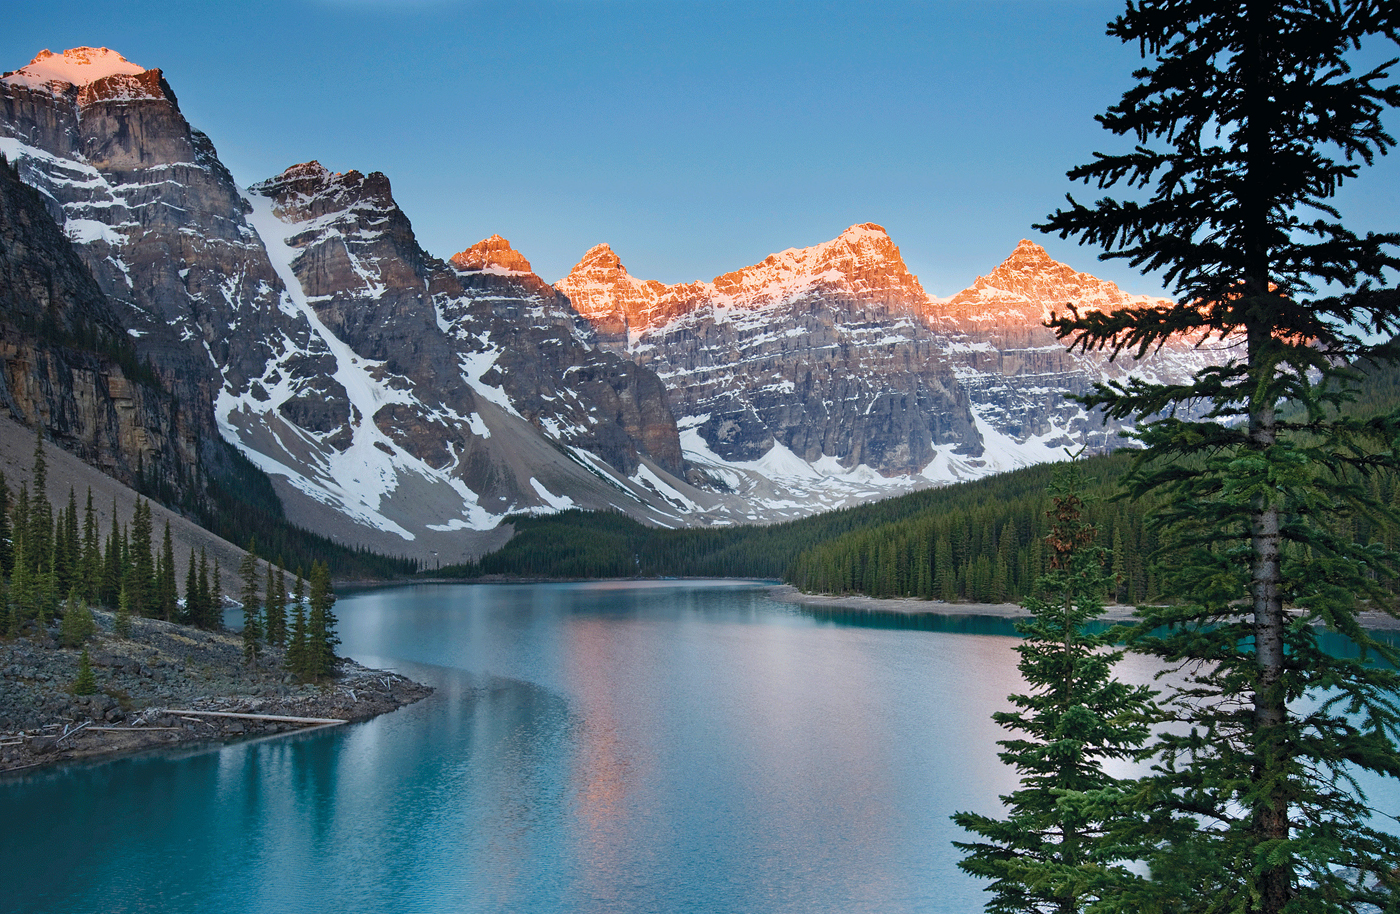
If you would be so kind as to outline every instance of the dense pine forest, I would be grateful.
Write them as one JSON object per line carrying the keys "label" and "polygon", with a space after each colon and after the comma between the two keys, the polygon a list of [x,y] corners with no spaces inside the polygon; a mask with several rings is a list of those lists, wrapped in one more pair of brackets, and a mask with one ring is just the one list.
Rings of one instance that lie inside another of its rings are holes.
{"label": "dense pine forest", "polygon": [[[114,634],[126,637],[132,617],[144,617],[211,630],[222,629],[226,571],[203,550],[190,552],[184,569],[177,562],[169,522],[158,535],[155,529],[150,502],[138,499],[128,524],[119,523],[114,503],[110,532],[100,530],[90,488],[80,510],[77,492],[70,488],[67,501],[55,510],[47,497],[47,469],[42,441],[36,438],[32,475],[33,491],[23,482],[14,494],[0,472],[0,639],[27,636],[45,643],[56,621],[58,647],[81,647],[96,631],[90,607],[104,607],[114,612]],[[321,560],[311,562],[309,584],[300,565],[291,588],[284,564],[264,563],[265,585],[261,582],[256,542],[251,539],[239,574],[246,660],[256,663],[263,645],[285,649],[288,671],[304,680],[320,680],[333,672],[337,642],[329,566]]]}

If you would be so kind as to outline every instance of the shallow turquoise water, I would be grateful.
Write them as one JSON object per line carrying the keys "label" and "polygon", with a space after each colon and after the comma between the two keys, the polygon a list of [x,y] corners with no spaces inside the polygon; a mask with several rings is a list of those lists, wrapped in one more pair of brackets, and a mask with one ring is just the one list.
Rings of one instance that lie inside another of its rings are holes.
{"label": "shallow turquoise water", "polygon": [[[1000,732],[988,717],[1018,685],[1012,641],[1002,620],[947,619],[945,631],[883,627],[875,620],[811,614],[768,600],[764,587],[735,581],[521,586],[421,586],[360,593],[338,603],[344,654],[433,683],[439,691],[420,704],[361,725],[315,733],[67,768],[0,785],[2,908],[17,912],[305,911],[310,912],[960,912],[981,910],[982,886],[957,872],[950,813],[961,808],[992,812],[1014,782],[994,757]],[[1125,678],[1146,679],[1147,669],[1126,667]]]}

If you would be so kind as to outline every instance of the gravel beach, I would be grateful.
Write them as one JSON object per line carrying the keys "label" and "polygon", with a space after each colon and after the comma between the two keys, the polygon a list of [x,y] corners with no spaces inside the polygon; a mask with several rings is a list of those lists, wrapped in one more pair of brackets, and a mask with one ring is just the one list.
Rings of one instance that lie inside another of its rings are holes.
{"label": "gravel beach", "polygon": [[270,648],[254,666],[244,663],[241,638],[237,633],[213,632],[147,619],[132,619],[128,638],[114,635],[112,613],[93,610],[98,632],[86,644],[97,687],[96,694],[80,696],[71,691],[78,677],[81,649],[58,649],[50,634],[31,625],[21,638],[0,643],[0,774],[27,770],[67,760],[97,757],[183,743],[228,740],[328,725],[303,721],[358,722],[425,698],[433,689],[391,672],[367,669],[346,658],[339,661],[336,677],[320,684],[297,682],[284,669],[280,650]]}

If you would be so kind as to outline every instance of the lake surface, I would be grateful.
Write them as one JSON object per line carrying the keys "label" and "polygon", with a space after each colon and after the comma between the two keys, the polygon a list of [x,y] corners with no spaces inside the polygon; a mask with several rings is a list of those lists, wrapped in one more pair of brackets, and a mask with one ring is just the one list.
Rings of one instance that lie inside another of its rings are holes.
{"label": "lake surface", "polygon": [[[429,585],[359,593],[338,603],[343,654],[434,684],[434,697],[363,725],[62,769],[0,784],[0,907],[13,912],[679,912],[969,912],[983,907],[983,884],[960,874],[951,841],[965,837],[947,818],[961,808],[992,813],[1015,780],[995,757],[1000,730],[988,718],[1020,684],[1007,620],[921,616],[915,629],[904,619],[859,613],[814,613],[768,600],[765,586],[739,582],[499,586]],[[1146,661],[1134,659],[1119,670],[1124,679],[1148,680]]]}

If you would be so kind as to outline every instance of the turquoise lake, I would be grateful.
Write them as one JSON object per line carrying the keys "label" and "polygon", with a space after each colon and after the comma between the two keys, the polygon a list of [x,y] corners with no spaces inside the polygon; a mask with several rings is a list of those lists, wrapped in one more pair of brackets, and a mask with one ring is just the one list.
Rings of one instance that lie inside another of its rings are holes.
{"label": "turquoise lake", "polygon": [[[1019,685],[1009,621],[986,618],[815,613],[769,600],[765,585],[728,581],[505,586],[427,585],[361,592],[338,602],[343,653],[368,665],[391,668],[438,687],[435,695],[416,705],[353,727],[63,768],[0,783],[0,867],[4,910],[19,912],[810,912],[974,912],[983,907],[982,885],[958,872],[952,811],[994,811],[1015,780],[995,757],[1000,730],[988,718]],[[1148,681],[1146,660],[1132,659],[1119,669],[1124,679]],[[1376,805],[1400,811],[1400,790],[1386,784]]]}

